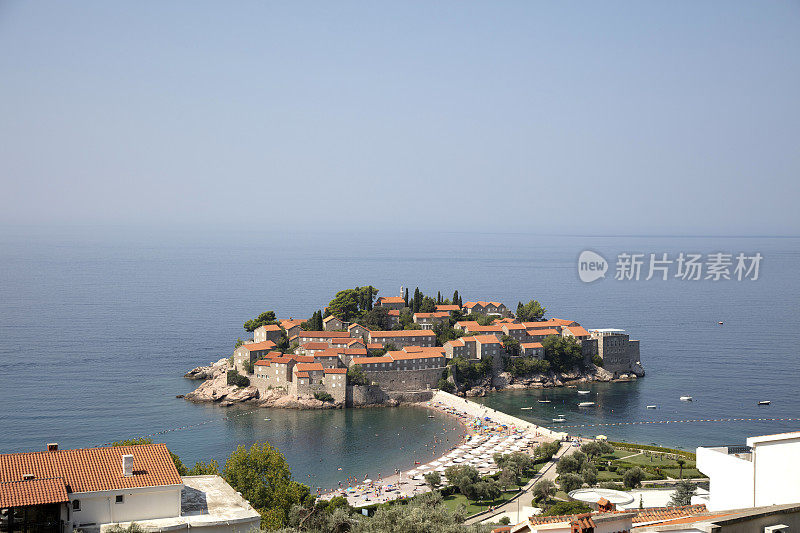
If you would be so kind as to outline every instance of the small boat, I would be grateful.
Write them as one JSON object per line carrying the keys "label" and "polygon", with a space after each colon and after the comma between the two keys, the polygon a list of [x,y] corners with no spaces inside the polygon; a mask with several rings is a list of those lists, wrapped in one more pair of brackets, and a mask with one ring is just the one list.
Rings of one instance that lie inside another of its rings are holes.
{"label": "small boat", "polygon": [[657,409],[657,406],[655,405],[648,405],[647,404],[646,409]]}
{"label": "small boat", "polygon": [[435,418],[435,416],[433,415],[428,415],[428,418]]}
{"label": "small boat", "polygon": [[521,410],[530,410],[533,408],[531,407],[521,407]]}
{"label": "small boat", "polygon": [[552,401],[544,399],[546,400],[538,400],[539,403],[552,403],[550,402]]}
{"label": "small boat", "polygon": [[680,399],[682,401],[693,401],[693,397],[691,396],[681,396]]}
{"label": "small boat", "polygon": [[566,420],[566,419],[562,417],[557,417],[559,418],[553,418],[552,421],[555,422],[565,422]]}
{"label": "small boat", "polygon": [[758,404],[759,405],[770,405],[771,403],[771,401],[767,400],[763,401],[759,401]]}
{"label": "small boat", "polygon": [[718,324],[719,325],[723,325],[723,321],[719,321]]}
{"label": "small boat", "polygon": [[587,390],[578,390],[577,393],[582,395],[589,394],[590,394],[591,391]]}
{"label": "small boat", "polygon": [[271,421],[271,419],[270,418],[266,418],[263,420],[267,421]]}
{"label": "small boat", "polygon": [[594,406],[595,404],[595,402],[582,402],[577,405],[580,407],[587,407]]}

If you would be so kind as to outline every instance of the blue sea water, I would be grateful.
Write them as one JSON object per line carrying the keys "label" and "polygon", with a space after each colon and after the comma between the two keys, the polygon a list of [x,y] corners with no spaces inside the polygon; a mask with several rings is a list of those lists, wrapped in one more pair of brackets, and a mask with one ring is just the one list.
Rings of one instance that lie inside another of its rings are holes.
{"label": "blue sea water", "polygon": [[[495,393],[481,400],[499,409],[551,425],[552,413],[565,414],[571,432],[687,448],[703,444],[740,443],[746,436],[800,429],[798,421],[719,422],[585,426],[589,424],[673,420],[800,417],[798,391],[800,332],[798,325],[800,238],[780,238],[535,236],[522,234],[334,234],[187,236],[89,238],[68,234],[23,235],[7,232],[0,239],[0,452],[42,449],[46,442],[58,441],[62,447],[92,446],[123,438],[179,428],[157,436],[188,463],[213,458],[221,461],[237,446],[268,439],[285,454],[298,480],[328,488],[346,475],[373,476],[426,459],[461,434],[452,421],[414,408],[363,409],[330,411],[291,411],[196,405],[174,397],[197,386],[180,376],[191,368],[230,355],[243,321],[269,308],[282,317],[302,317],[324,306],[338,289],[371,283],[385,295],[398,295],[401,285],[450,296],[456,288],[465,299],[497,299],[514,308],[518,300],[539,299],[553,316],[573,318],[588,328],[617,326],[641,341],[641,358],[648,376],[634,383],[592,385],[593,409],[578,409],[575,389]],[[586,248],[597,251],[613,262],[618,252],[759,252],[764,256],[758,281],[616,281],[612,273],[592,284],[581,283],[576,272],[577,255]],[[771,399],[770,407],[756,407],[757,400]],[[694,403],[679,402],[681,395],[693,395]],[[553,400],[550,405],[536,402],[543,395]]]}

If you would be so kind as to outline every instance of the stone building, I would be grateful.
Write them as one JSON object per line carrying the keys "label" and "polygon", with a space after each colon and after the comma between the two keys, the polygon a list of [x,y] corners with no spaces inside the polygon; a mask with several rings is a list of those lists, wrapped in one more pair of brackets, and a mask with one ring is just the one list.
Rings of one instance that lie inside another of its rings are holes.
{"label": "stone building", "polygon": [[269,340],[277,344],[280,341],[282,333],[281,326],[277,324],[271,324],[267,325],[263,325],[257,328],[253,332],[254,335],[253,342],[261,342]]}
{"label": "stone building", "polygon": [[510,315],[508,308],[503,304],[499,302],[491,302],[480,301],[476,302],[466,302],[463,306],[463,311],[466,315],[472,313],[505,317]]}
{"label": "stone building", "polygon": [[402,330],[380,331],[371,331],[367,330],[369,343],[379,343],[383,345],[392,344],[398,348],[409,346],[433,347],[436,341],[436,337],[434,333],[428,330]]}
{"label": "stone building", "polygon": [[597,343],[597,353],[603,360],[603,368],[617,376],[625,374],[641,372],[639,340],[631,340],[624,330],[618,329],[592,329],[590,332],[591,336]]}
{"label": "stone building", "polygon": [[323,319],[323,329],[326,331],[337,331],[345,329],[345,326],[343,321],[332,315],[331,315]]}
{"label": "stone building", "polygon": [[406,306],[404,298],[400,297],[379,297],[376,301],[376,305],[390,309],[399,310],[403,309]]}
{"label": "stone building", "polygon": [[424,329],[431,330],[434,325],[449,322],[450,312],[436,312],[428,313],[414,313],[413,318],[413,322],[420,325]]}
{"label": "stone building", "polygon": [[234,369],[241,374],[247,373],[247,366],[251,365],[276,348],[275,343],[269,340],[266,340],[261,342],[244,344],[235,349],[233,355],[233,363]]}

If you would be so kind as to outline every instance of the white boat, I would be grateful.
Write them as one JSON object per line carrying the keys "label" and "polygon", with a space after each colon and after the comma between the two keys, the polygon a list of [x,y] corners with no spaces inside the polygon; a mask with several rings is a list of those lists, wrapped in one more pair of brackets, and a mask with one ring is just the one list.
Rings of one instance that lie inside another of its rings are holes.
{"label": "white boat", "polygon": [[565,422],[566,420],[566,419],[562,417],[557,417],[559,418],[553,418],[552,421],[555,422]]}
{"label": "white boat", "polygon": [[649,409],[657,409],[657,406],[655,405],[647,405],[646,408]]}
{"label": "white boat", "polygon": [[580,407],[585,407],[594,406],[595,404],[595,402],[582,402],[577,405]]}
{"label": "white boat", "polygon": [[531,407],[521,407],[522,410],[530,410],[533,408]]}
{"label": "white boat", "polygon": [[759,401],[758,404],[759,405],[770,405],[771,403],[771,401],[767,400],[763,401]]}
{"label": "white boat", "polygon": [[691,396],[681,396],[680,399],[682,401],[692,401],[693,399],[693,397]]}
{"label": "white boat", "polygon": [[428,418],[435,418],[435,416],[433,415],[428,415]]}
{"label": "white boat", "polygon": [[581,395],[590,394],[591,391],[587,390],[577,390],[578,394],[583,394]]}
{"label": "white boat", "polygon": [[539,403],[551,403],[550,400],[538,400]]}

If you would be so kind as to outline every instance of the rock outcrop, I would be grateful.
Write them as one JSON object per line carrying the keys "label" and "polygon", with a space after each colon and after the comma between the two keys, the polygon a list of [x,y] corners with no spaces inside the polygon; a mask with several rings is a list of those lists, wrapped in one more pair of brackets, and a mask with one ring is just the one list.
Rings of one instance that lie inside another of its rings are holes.
{"label": "rock outcrop", "polygon": [[188,379],[206,379],[195,390],[185,395],[185,399],[195,402],[218,402],[222,405],[230,405],[234,403],[249,401],[260,398],[258,391],[255,386],[238,387],[227,384],[228,360],[224,358],[209,366],[196,368],[185,375],[202,376],[206,378],[192,377]]}

